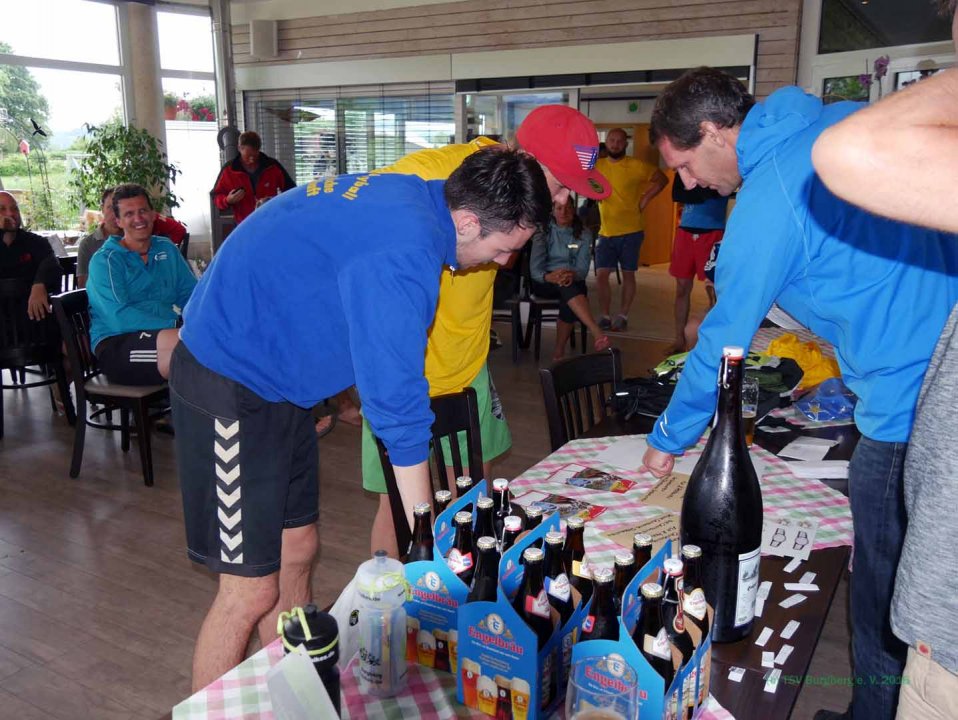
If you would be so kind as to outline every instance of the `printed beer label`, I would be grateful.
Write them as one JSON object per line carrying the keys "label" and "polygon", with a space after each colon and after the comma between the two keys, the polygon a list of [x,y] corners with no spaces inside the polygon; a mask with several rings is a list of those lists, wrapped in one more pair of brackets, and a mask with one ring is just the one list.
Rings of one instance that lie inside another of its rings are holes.
{"label": "printed beer label", "polygon": [[587,579],[591,579],[591,574],[589,570],[588,564],[583,561],[577,561],[575,559],[572,563],[572,574]]}
{"label": "printed beer label", "polygon": [[548,594],[557,599],[563,602],[568,601],[571,596],[571,592],[569,579],[565,573],[561,573],[554,578],[546,577],[544,582]]}
{"label": "printed beer label", "polygon": [[589,615],[583,620],[582,627],[584,633],[590,633],[594,627],[595,621],[595,616]]}
{"label": "printed beer label", "polygon": [[664,627],[659,630],[655,637],[646,634],[643,638],[643,649],[647,654],[671,661],[671,653],[667,634]]}
{"label": "printed beer label", "polygon": [[453,548],[447,557],[447,564],[454,573],[458,575],[468,570],[473,566],[472,553],[461,553],[458,549]]}
{"label": "printed beer label", "polygon": [[694,617],[698,620],[702,620],[706,617],[707,607],[705,596],[702,588],[695,588],[689,593],[685,594],[683,608],[684,612]]}
{"label": "printed beer label", "polygon": [[735,622],[736,627],[744,625],[753,619],[755,612],[755,600],[759,582],[760,546],[753,551],[739,555],[739,566]]}
{"label": "printed beer label", "polygon": [[546,592],[543,590],[536,596],[527,595],[525,599],[525,608],[526,612],[545,618],[550,618],[550,606]]}

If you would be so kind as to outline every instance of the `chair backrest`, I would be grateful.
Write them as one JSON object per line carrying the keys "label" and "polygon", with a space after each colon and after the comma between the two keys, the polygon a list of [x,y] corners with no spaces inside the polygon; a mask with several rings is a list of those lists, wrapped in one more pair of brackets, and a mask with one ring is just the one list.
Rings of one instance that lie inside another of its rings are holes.
{"label": "chair backrest", "polygon": [[85,382],[99,373],[95,356],[90,345],[90,322],[88,298],[86,289],[80,289],[54,296],[51,300],[58,325],[66,347],[72,378],[79,394],[82,390]]}
{"label": "chair backrest", "polygon": [[[460,392],[431,398],[431,408],[435,416],[432,428],[431,454],[433,462],[431,476],[433,488],[449,489],[447,467],[453,468],[455,477],[467,474],[477,482],[483,478],[483,466],[477,394],[473,388],[467,388]],[[395,475],[386,448],[377,437],[376,441],[386,483],[399,551],[403,555],[408,550],[412,536],[412,531],[407,522]],[[464,459],[458,440],[461,436],[465,438],[467,451]]]}
{"label": "chair backrest", "polygon": [[182,239],[179,248],[181,254],[184,259],[189,259],[188,255],[188,251],[190,238],[190,234],[187,232]]}
{"label": "chair backrest", "polygon": [[55,321],[50,315],[40,321],[31,320],[27,313],[28,301],[32,286],[28,281],[17,279],[1,279],[0,284],[0,368],[15,368],[52,362],[59,358],[59,335]]}
{"label": "chair backrest", "polygon": [[76,289],[77,261],[77,256],[62,256],[64,257],[57,257],[62,271],[61,282],[61,292],[68,292]]}
{"label": "chair backrest", "polygon": [[540,368],[540,376],[552,450],[556,450],[568,441],[576,438],[591,428],[611,412],[609,401],[614,384],[623,380],[620,350],[613,348],[604,352],[571,357],[554,364],[551,368]]}

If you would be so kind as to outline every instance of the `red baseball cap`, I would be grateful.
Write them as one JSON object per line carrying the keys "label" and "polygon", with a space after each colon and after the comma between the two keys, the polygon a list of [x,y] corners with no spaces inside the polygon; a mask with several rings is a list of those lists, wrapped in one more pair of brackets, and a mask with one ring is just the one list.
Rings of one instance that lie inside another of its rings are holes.
{"label": "red baseball cap", "polygon": [[531,154],[555,176],[561,183],[575,192],[586,197],[599,200],[607,198],[613,189],[607,179],[593,168],[598,157],[599,139],[593,123],[582,113],[566,105],[546,105],[535,108],[524,120],[518,128],[516,138],[521,148]]}

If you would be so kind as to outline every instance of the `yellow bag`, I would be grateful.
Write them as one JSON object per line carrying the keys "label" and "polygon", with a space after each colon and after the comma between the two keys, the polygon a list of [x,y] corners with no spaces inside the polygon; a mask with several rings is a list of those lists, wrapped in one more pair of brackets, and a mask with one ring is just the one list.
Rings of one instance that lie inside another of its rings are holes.
{"label": "yellow bag", "polygon": [[816,385],[829,378],[841,376],[840,370],[834,358],[824,356],[818,344],[812,341],[803,342],[795,335],[791,333],[786,333],[773,340],[769,345],[766,352],[770,355],[790,358],[796,361],[804,372],[800,388],[806,388]]}

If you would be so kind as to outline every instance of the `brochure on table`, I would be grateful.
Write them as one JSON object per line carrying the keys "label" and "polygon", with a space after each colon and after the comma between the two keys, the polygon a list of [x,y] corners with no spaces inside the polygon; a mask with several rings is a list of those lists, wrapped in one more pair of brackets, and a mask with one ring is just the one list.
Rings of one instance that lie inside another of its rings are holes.
{"label": "brochure on table", "polygon": [[516,720],[535,720],[548,717],[565,698],[565,684],[576,630],[582,622],[584,608],[578,607],[564,625],[559,625],[559,613],[550,608],[555,629],[548,642],[537,652],[538,637],[512,607],[511,600],[520,587],[524,570],[520,560],[523,551],[534,543],[540,544],[548,531],[559,531],[559,513],[553,513],[534,530],[523,536],[501,558],[497,601],[469,603],[460,608],[458,626],[460,671],[457,675],[457,694],[459,702],[493,717],[505,705]]}
{"label": "brochure on table", "polygon": [[457,615],[459,607],[465,603],[469,589],[447,565],[445,557],[451,548],[454,540],[453,516],[470,505],[475,506],[479,499],[485,495],[485,483],[478,483],[470,491],[454,501],[436,518],[433,530],[434,543],[432,560],[409,563],[404,566],[406,578],[411,587],[411,598],[405,605],[407,616],[407,634],[406,657],[408,663],[415,663],[439,670],[456,673],[458,664],[457,639]]}
{"label": "brochure on table", "polygon": [[[685,717],[686,708],[691,700],[695,708],[693,717],[699,717],[708,695],[708,673],[710,669],[711,638],[707,638],[697,647],[690,661],[676,672],[667,694],[662,676],[652,669],[633,641],[632,636],[641,606],[640,586],[646,582],[663,582],[663,561],[672,555],[672,541],[667,541],[645,566],[639,570],[624,592],[619,641],[597,640],[575,644],[572,655],[572,663],[588,659],[596,664],[585,673],[597,692],[604,686],[615,687],[632,679],[637,680],[639,700],[639,716],[644,719]],[[697,638],[697,633],[687,623],[687,629]]]}

